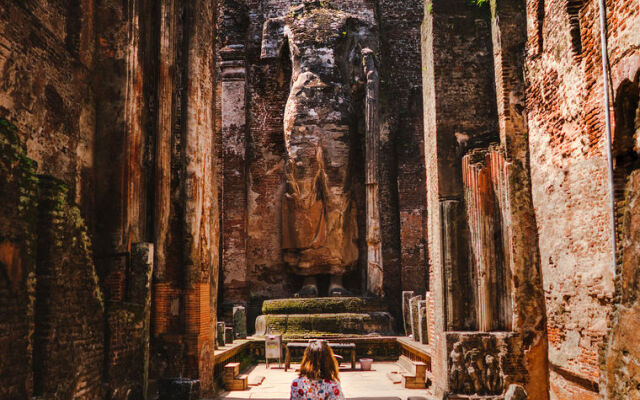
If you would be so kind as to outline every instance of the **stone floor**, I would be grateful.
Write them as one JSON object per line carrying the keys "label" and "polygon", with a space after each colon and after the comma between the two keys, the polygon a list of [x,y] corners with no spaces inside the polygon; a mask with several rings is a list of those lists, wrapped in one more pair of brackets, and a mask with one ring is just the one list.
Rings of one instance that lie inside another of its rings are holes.
{"label": "stone floor", "polygon": [[[392,362],[378,362],[373,365],[372,371],[350,370],[350,368],[342,369],[340,376],[343,389],[349,400],[398,400],[417,399],[431,400],[432,398],[427,390],[405,389],[398,383],[394,384],[386,375],[393,371],[400,371],[400,367]],[[264,376],[265,378],[261,385],[253,387],[246,391],[237,391],[224,393],[217,399],[280,399],[285,400],[289,399],[289,391],[291,382],[297,375],[295,371],[297,364],[287,372],[282,368],[273,367],[268,370],[264,364],[260,364],[245,372],[249,377],[249,382],[259,376]]]}

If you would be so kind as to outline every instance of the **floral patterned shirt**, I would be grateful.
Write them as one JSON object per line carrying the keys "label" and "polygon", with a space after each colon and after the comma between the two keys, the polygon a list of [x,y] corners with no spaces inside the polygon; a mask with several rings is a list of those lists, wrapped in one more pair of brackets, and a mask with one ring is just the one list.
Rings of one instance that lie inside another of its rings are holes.
{"label": "floral patterned shirt", "polygon": [[299,377],[292,382],[290,400],[343,400],[345,399],[339,382],[330,380],[321,380],[313,381],[305,377]]}

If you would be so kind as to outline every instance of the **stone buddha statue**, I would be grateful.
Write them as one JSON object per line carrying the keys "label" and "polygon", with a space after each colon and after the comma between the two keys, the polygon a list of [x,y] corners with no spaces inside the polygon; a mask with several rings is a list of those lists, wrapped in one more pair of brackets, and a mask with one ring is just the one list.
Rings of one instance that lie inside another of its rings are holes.
{"label": "stone buddha statue", "polygon": [[292,67],[290,90],[284,117],[284,139],[287,155],[285,171],[286,189],[282,202],[282,245],[284,261],[293,273],[305,277],[304,284],[298,295],[302,297],[314,297],[318,295],[317,275],[327,274],[331,275],[329,296],[348,296],[342,280],[343,276],[355,268],[359,259],[357,211],[353,197],[353,163],[353,145],[359,118],[365,118],[367,83],[367,76],[378,76],[368,72],[375,67],[373,60],[375,45],[373,26],[362,18],[333,8],[324,1],[307,1],[295,7],[285,16],[268,20],[264,25],[262,59],[280,58],[287,45]]}

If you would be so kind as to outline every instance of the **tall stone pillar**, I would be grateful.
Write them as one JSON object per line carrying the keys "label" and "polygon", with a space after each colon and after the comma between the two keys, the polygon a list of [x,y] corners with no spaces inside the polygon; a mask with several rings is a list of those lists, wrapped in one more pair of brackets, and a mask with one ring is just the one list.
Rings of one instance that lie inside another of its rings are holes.
{"label": "tall stone pillar", "polygon": [[186,369],[189,378],[199,380],[202,396],[213,395],[213,371],[215,311],[216,307],[215,295],[212,291],[217,274],[217,246],[218,236],[216,230],[217,204],[214,168],[215,143],[213,114],[214,104],[214,29],[214,4],[206,0],[194,0],[186,4],[184,32],[186,48],[186,92],[184,98],[184,143],[182,147],[184,168],[184,186],[183,259],[185,289],[183,293],[185,332]]}
{"label": "tall stone pillar", "polygon": [[222,257],[224,302],[246,302],[247,262],[246,248],[247,226],[247,187],[246,164],[246,74],[244,46],[237,44],[224,47],[221,51],[222,93],[222,128],[223,162],[223,210],[222,228],[223,232]]}
{"label": "tall stone pillar", "polygon": [[167,250],[167,243],[170,226],[171,198],[171,148],[173,127],[175,75],[176,61],[176,9],[175,0],[161,0],[160,5],[160,26],[159,47],[157,127],[155,148],[155,183],[154,231],[155,253],[155,268],[154,275],[158,281],[165,281]]}
{"label": "tall stone pillar", "polygon": [[380,140],[378,103],[379,95],[379,76],[373,51],[369,49],[363,49],[364,70],[366,77],[366,111],[365,119],[366,125],[366,149],[365,153],[366,175],[366,225],[367,233],[366,237],[367,245],[367,286],[368,292],[377,296],[383,296],[383,277],[384,271],[383,267],[381,229],[379,203],[379,152]]}
{"label": "tall stone pillar", "polygon": [[145,61],[144,50],[150,38],[146,29],[146,4],[140,0],[125,2],[108,0],[96,5],[96,23],[99,36],[94,74],[99,77],[94,86],[96,97],[96,149],[100,149],[96,154],[95,168],[96,172],[96,209],[100,210],[96,215],[95,242],[96,261],[99,274],[106,287],[107,298],[116,301],[123,301],[126,284],[126,261],[131,244],[145,240],[146,214],[146,196],[145,159],[147,138],[146,121],[148,106],[145,82],[149,66]]}

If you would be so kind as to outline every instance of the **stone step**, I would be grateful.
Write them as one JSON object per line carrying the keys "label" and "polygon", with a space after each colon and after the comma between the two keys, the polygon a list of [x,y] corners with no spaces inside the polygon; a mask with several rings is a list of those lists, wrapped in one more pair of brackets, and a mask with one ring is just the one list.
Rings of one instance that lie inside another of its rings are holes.
{"label": "stone step", "polygon": [[324,314],[347,313],[358,313],[381,312],[387,311],[387,306],[378,298],[340,297],[329,297],[327,298],[296,298],[267,300],[263,302],[262,311],[263,314]]}
{"label": "stone step", "polygon": [[365,335],[374,334],[389,335],[393,334],[393,318],[388,312],[370,312],[368,313],[338,313],[316,314],[271,314],[259,316],[256,321],[256,336],[263,336],[267,333],[274,334],[281,334],[286,338],[305,338],[326,337],[350,335]]}

